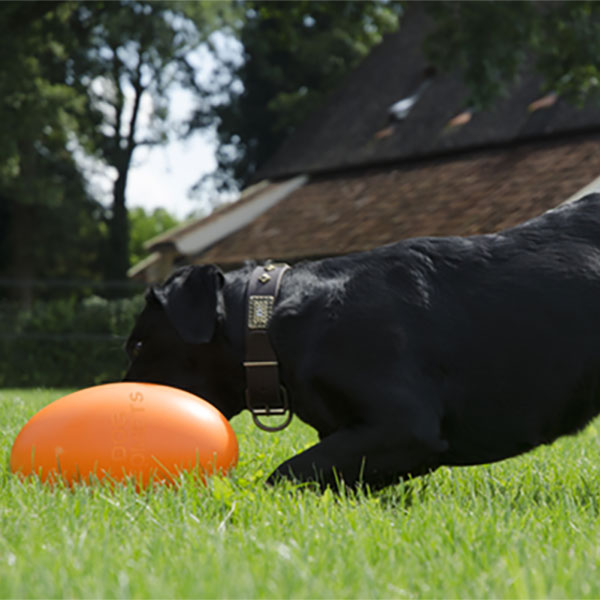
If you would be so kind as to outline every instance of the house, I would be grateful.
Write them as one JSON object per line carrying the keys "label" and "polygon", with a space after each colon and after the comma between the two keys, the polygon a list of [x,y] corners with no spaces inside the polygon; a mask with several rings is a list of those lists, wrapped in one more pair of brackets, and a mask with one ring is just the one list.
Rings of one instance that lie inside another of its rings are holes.
{"label": "house", "polygon": [[561,203],[600,186],[600,109],[592,106],[577,109],[555,94],[542,94],[540,77],[529,71],[489,110],[474,112],[466,105],[467,89],[457,74],[435,74],[420,50],[430,22],[418,5],[410,4],[400,30],[387,36],[344,82],[257,173],[256,182],[236,202],[208,216],[149,241],[150,258],[131,269],[131,276],[151,283],[165,277],[175,265],[187,263],[215,263],[228,270],[251,258],[260,261],[270,258],[290,262],[363,250],[413,236],[468,235],[497,231],[533,217]]}

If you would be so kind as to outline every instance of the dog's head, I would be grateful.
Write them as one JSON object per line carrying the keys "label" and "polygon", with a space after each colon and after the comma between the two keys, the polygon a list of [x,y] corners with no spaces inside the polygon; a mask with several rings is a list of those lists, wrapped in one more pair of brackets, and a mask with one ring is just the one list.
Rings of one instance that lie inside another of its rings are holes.
{"label": "dog's head", "polygon": [[229,419],[243,408],[243,368],[231,341],[227,337],[224,325],[225,315],[223,296],[224,275],[216,266],[190,266],[179,269],[161,286],[150,289],[146,296],[146,305],[139,317],[127,342],[126,347],[131,363],[124,380],[157,383],[184,389],[201,397],[212,403]]}

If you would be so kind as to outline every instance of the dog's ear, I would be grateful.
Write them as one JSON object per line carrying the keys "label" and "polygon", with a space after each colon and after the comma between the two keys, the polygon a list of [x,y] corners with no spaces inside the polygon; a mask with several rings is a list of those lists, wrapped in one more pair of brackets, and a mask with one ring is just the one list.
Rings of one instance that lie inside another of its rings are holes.
{"label": "dog's ear", "polygon": [[220,269],[212,264],[204,266],[188,266],[177,270],[162,286],[154,288],[150,291],[151,296],[161,304],[172,324],[185,342],[195,344],[208,343],[213,337],[221,304],[219,300],[224,282],[224,276]]}

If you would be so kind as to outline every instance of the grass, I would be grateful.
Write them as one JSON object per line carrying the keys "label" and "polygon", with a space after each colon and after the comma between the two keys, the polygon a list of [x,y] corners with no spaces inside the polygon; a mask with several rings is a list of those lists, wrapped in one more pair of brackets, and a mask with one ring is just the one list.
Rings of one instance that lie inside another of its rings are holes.
{"label": "grass", "polygon": [[600,452],[598,424],[593,424],[577,437],[563,440],[519,458],[477,468],[441,469],[433,475],[374,494],[337,498],[329,492],[321,495],[285,484],[269,490],[261,483],[278,462],[315,441],[315,433],[297,421],[282,434],[263,434],[243,415],[233,421],[240,445],[240,464],[230,478],[212,478],[207,488],[189,476],[178,487],[162,488],[139,494],[131,486],[51,488],[34,481],[24,483],[9,473],[8,462],[11,445],[20,428],[36,410],[65,393],[57,390],[40,391],[0,390],[0,597],[7,598],[189,598],[600,598]]}

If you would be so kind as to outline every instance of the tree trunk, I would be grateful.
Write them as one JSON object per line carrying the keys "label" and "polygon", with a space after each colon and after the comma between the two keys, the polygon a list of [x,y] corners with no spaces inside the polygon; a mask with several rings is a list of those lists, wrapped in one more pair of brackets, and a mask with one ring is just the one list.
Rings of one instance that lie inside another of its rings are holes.
{"label": "tree trunk", "polygon": [[[126,207],[126,188],[128,172],[130,164],[130,156],[126,156],[118,167],[118,176],[113,189],[112,214],[108,224],[109,228],[109,245],[106,262],[105,279],[111,282],[127,282],[127,272],[129,268],[129,228],[128,215]],[[116,289],[114,295],[119,295],[119,289]]]}
{"label": "tree trunk", "polygon": [[[118,176],[113,189],[112,215],[109,224],[109,245],[105,277],[109,282],[127,282],[127,272],[130,266],[129,255],[129,229],[128,214],[126,206],[126,192],[127,180],[133,154],[136,147],[135,135],[142,94],[145,88],[142,84],[142,57],[138,55],[138,64],[131,82],[135,93],[131,114],[129,118],[127,135],[122,136],[121,127],[125,102],[125,95],[120,87],[120,83],[123,66],[118,56],[117,48],[113,48],[113,75],[117,93],[117,100],[114,106],[116,118],[113,160],[108,160],[117,168]],[[120,288],[114,288],[113,296],[126,295],[126,286]]]}

